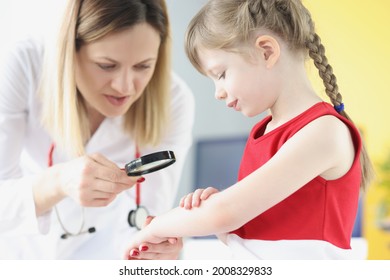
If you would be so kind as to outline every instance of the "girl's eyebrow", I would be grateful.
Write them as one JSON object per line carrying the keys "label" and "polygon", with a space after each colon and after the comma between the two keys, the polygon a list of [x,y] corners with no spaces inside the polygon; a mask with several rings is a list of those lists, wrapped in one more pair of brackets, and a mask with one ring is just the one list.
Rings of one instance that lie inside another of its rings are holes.
{"label": "girl's eyebrow", "polygon": [[220,71],[223,66],[219,64],[214,63],[208,64],[206,62],[206,66],[205,64],[201,65],[202,68],[204,73],[208,76],[212,77],[213,78],[217,78],[218,76],[218,72],[222,72]]}
{"label": "girl's eyebrow", "polygon": [[214,73],[214,69],[212,68],[207,68],[209,69],[205,69],[204,72],[207,76],[209,76],[213,78],[218,78],[218,74],[216,74]]}

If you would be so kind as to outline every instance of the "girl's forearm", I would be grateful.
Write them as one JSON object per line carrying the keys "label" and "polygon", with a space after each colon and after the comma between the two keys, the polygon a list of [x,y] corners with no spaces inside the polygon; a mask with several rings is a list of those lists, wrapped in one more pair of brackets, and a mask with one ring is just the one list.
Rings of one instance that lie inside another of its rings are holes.
{"label": "girl's forearm", "polygon": [[174,237],[204,236],[213,234],[217,235],[229,232],[240,227],[270,207],[277,200],[268,194],[264,195],[266,192],[266,186],[257,184],[260,181],[265,181],[261,179],[262,173],[258,170],[234,185],[218,193],[211,195],[207,200],[203,200],[200,206],[187,210],[183,208],[175,208],[168,212],[160,216],[155,217],[145,232],[149,237],[161,237],[159,238]]}
{"label": "girl's forearm", "polygon": [[193,208],[189,210],[179,207],[173,209],[162,215],[155,217],[149,226],[148,230],[151,235],[159,237],[176,237],[199,236],[203,236],[228,232],[237,228],[241,225],[240,221],[235,221],[234,216],[233,208],[228,205],[225,193],[221,192],[210,197],[201,203],[200,207]]}

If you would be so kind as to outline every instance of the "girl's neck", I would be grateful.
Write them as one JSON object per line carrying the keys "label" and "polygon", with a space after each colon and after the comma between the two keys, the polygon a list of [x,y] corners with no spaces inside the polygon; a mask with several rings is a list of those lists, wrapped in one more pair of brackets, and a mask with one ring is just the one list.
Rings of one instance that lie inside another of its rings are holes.
{"label": "girl's neck", "polygon": [[312,86],[310,81],[306,75],[302,70],[300,74],[299,69],[298,69],[297,73],[290,75],[288,79],[285,79],[284,87],[280,88],[280,93],[277,99],[273,105],[270,109],[270,112],[272,116],[272,120],[267,127],[266,131],[268,132],[282,125],[303,112],[315,104],[322,101],[320,97],[316,94]]}

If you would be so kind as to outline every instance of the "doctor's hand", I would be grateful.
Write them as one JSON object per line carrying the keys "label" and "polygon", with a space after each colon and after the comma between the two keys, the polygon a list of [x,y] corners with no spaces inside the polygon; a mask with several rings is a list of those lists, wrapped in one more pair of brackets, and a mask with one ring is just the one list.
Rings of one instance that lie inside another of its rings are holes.
{"label": "doctor's hand", "polygon": [[[139,244],[139,246],[133,248],[131,247],[128,248],[125,253],[124,258],[128,260],[171,260],[178,259],[181,249],[182,251],[183,245],[182,238],[169,238],[164,241],[157,243],[143,242]],[[149,224],[154,217],[149,216],[146,221],[144,227]]]}
{"label": "doctor's hand", "polygon": [[57,168],[60,191],[64,197],[68,196],[81,205],[87,207],[99,207],[106,206],[112,202],[119,193],[130,188],[139,180],[143,180],[143,177],[129,177],[124,170],[121,170],[117,165],[100,154],[92,154],[77,158],[67,162],[53,166]]}
{"label": "doctor's hand", "polygon": [[201,203],[202,200],[206,200],[207,199],[213,194],[219,192],[219,190],[213,187],[209,187],[205,189],[200,188],[196,190],[193,192],[186,195],[181,198],[180,203],[180,207],[190,210],[194,207],[199,207]]}

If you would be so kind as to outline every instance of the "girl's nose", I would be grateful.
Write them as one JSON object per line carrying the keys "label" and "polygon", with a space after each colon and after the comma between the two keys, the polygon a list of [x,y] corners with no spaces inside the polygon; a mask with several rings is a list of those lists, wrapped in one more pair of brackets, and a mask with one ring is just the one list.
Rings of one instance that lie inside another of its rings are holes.
{"label": "girl's nose", "polygon": [[227,98],[227,94],[225,90],[216,88],[215,93],[215,98],[218,100],[223,100]]}

